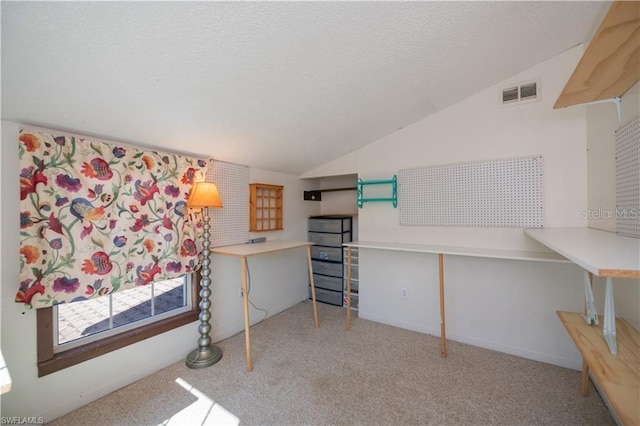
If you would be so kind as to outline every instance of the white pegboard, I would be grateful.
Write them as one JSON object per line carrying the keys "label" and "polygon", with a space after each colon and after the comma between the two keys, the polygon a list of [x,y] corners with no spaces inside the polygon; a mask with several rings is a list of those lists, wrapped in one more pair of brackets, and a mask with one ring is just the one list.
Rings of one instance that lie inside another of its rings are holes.
{"label": "white pegboard", "polygon": [[248,166],[225,162],[212,159],[207,170],[206,181],[215,183],[218,188],[223,206],[222,208],[210,209],[208,212],[211,218],[212,247],[215,247],[246,242],[248,238],[249,216],[249,170]]}
{"label": "white pegboard", "polygon": [[617,128],[615,133],[616,145],[616,230],[618,234],[631,237],[640,238],[640,115]]}
{"label": "white pegboard", "polygon": [[543,156],[528,156],[518,158],[462,163],[401,170],[398,174],[398,195],[399,217],[401,225],[477,227],[543,227]]}

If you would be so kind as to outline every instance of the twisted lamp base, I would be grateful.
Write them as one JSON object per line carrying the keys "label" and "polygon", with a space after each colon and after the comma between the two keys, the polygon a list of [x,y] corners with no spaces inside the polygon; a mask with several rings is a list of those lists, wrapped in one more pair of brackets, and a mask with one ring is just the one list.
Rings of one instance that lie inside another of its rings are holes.
{"label": "twisted lamp base", "polygon": [[210,345],[209,347],[202,349],[198,348],[191,352],[187,357],[185,362],[188,367],[194,369],[199,369],[207,367],[212,365],[218,362],[222,357],[222,351],[218,347],[214,345]]}
{"label": "twisted lamp base", "polygon": [[209,287],[211,282],[210,277],[210,257],[209,259],[210,233],[209,216],[204,208],[203,215],[204,227],[203,258],[201,276],[200,305],[199,303],[200,311],[199,317],[200,323],[198,329],[200,336],[198,340],[198,348],[189,353],[185,361],[186,366],[193,369],[201,369],[212,365],[218,362],[222,358],[222,353],[221,349],[211,343],[210,333],[211,329],[209,322],[211,318],[210,308],[211,304],[210,300],[211,291]]}

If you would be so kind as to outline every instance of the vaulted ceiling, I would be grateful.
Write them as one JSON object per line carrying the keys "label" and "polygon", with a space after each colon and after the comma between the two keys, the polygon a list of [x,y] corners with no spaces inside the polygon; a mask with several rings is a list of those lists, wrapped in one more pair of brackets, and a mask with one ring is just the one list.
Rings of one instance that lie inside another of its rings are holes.
{"label": "vaulted ceiling", "polygon": [[141,145],[206,156],[260,168],[299,175],[376,140],[582,42],[588,42],[611,3],[582,2],[317,2],[2,2],[2,119],[9,120]]}

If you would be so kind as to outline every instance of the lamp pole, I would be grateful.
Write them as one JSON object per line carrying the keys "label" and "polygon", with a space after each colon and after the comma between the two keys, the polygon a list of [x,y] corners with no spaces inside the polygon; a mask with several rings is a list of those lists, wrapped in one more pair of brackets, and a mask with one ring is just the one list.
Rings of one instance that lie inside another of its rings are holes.
{"label": "lamp pole", "polygon": [[211,328],[209,322],[211,318],[210,309],[211,305],[210,300],[211,291],[209,287],[211,283],[210,274],[210,253],[209,249],[210,245],[210,219],[206,208],[203,208],[203,239],[203,256],[201,276],[200,304],[199,302],[200,311],[199,316],[200,324],[198,328],[200,335],[198,342],[198,348],[191,352],[187,357],[185,362],[187,367],[194,369],[201,369],[217,363],[222,358],[222,351],[216,346],[211,344],[210,334]]}

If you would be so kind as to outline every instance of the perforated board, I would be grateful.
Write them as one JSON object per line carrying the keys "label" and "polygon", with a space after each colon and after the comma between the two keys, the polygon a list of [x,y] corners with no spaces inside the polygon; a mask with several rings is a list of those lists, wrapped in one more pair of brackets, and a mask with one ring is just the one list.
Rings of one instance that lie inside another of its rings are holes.
{"label": "perforated board", "polygon": [[616,145],[616,230],[618,234],[631,237],[640,238],[640,115],[616,129],[615,133]]}
{"label": "perforated board", "polygon": [[206,181],[215,183],[219,191],[223,207],[208,210],[211,220],[212,246],[214,247],[247,242],[248,237],[249,217],[249,168],[247,166],[211,159],[206,176]]}
{"label": "perforated board", "polygon": [[462,163],[401,170],[398,174],[398,192],[399,220],[401,225],[480,227],[543,227],[543,156],[528,156],[518,158]]}

